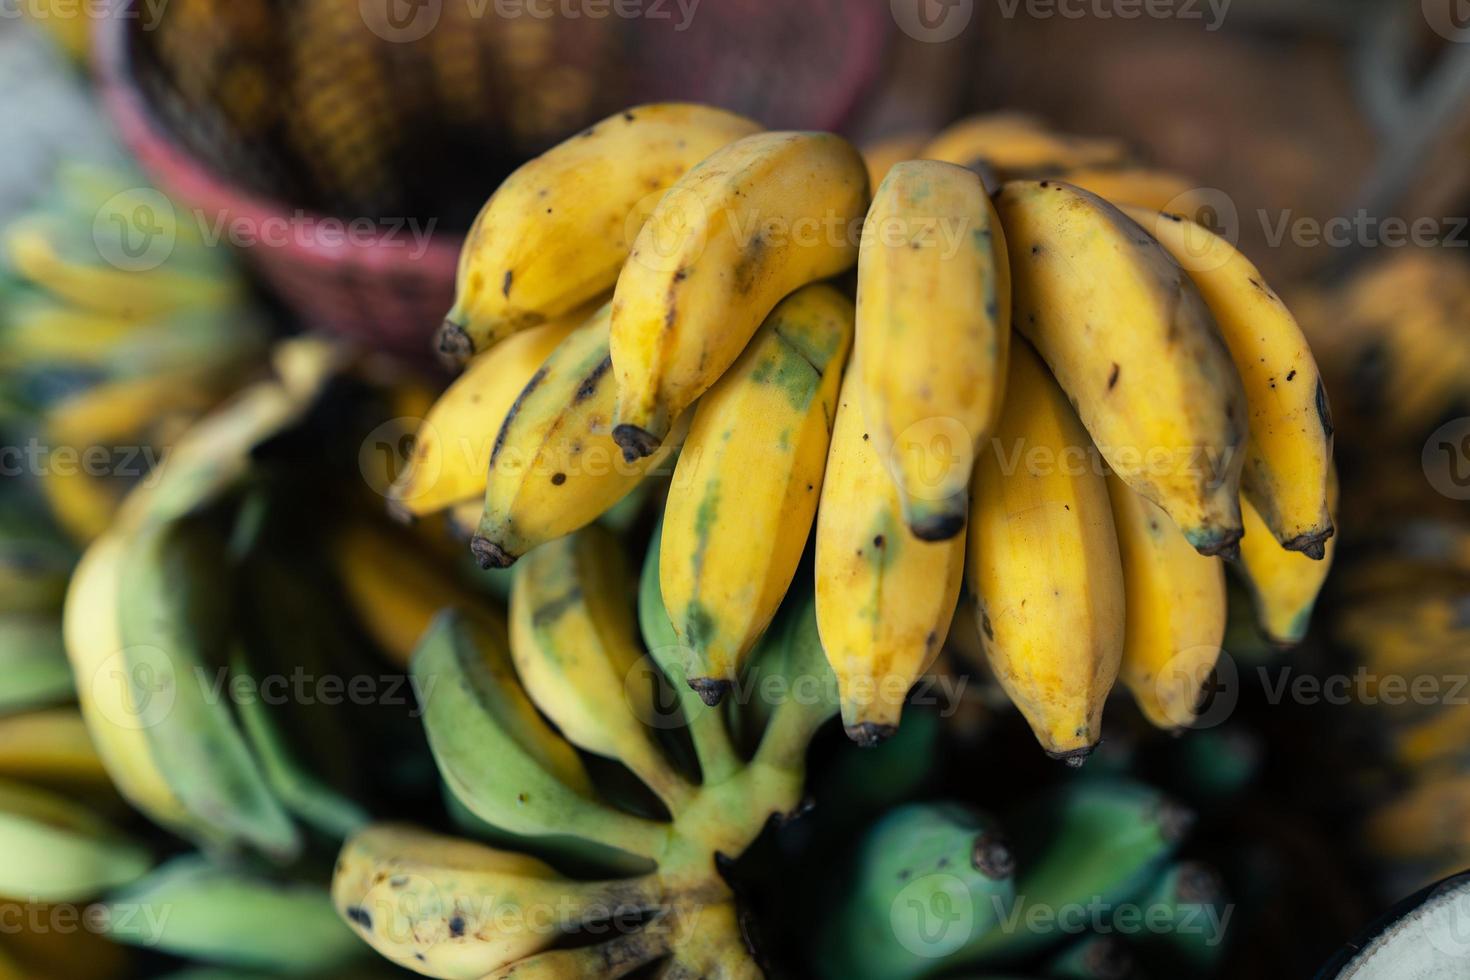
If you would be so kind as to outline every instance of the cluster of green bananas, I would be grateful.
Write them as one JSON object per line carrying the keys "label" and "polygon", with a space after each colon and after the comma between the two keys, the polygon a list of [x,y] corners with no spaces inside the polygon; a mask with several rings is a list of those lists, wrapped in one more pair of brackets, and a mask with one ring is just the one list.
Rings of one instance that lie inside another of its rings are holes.
{"label": "cluster of green bananas", "polygon": [[966,568],[985,659],[1048,753],[1078,763],[1097,742],[1103,702],[1119,676],[1155,723],[1174,730],[1190,724],[1226,627],[1224,556],[1235,556],[1273,639],[1300,640],[1332,547],[1332,425],[1312,351],[1285,305],[1230,243],[1185,217],[1153,210],[1177,182],[1133,166],[1117,144],[1055,135],[1029,119],[1007,116],[968,119],[922,146],[867,160],[833,134],[771,132],[717,109],[666,104],[637,107],[606,120],[516,170],[488,200],[462,252],[457,300],[438,336],[441,353],[468,364],[421,425],[406,469],[389,493],[394,508],[417,516],[447,510],[475,529],[471,548],[484,567],[503,567],[598,518],[653,472],[673,472],[663,519],[661,596],[686,654],[683,674],[710,705],[733,689],[815,537],[816,611],[823,647],[839,681],[845,729],[870,744],[895,732],[906,696],[953,628]]}
{"label": "cluster of green bananas", "polygon": [[[58,167],[53,186],[36,207],[0,231],[0,423],[18,447],[31,439],[47,453],[38,459],[39,482],[63,528],[82,543],[101,533],[126,490],[145,476],[159,453],[187,422],[218,401],[261,350],[264,333],[245,304],[245,286],[226,251],[206,242],[202,228],[136,174],[100,165],[70,161]],[[119,447],[105,466],[92,459],[103,447]]]}

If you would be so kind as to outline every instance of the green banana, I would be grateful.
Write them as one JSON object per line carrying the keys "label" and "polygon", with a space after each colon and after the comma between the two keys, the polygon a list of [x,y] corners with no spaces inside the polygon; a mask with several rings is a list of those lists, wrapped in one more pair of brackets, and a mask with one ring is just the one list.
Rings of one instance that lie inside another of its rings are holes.
{"label": "green banana", "polygon": [[1167,970],[1171,975],[1208,976],[1215,974],[1223,957],[1231,909],[1219,875],[1210,867],[1197,861],[1180,861],[1169,866],[1139,903],[1147,917],[1148,928],[1139,933],[1135,940],[1149,966],[1156,970]]}
{"label": "green banana", "polygon": [[826,660],[818,630],[815,596],[810,584],[802,584],[789,595],[778,616],[753,657],[745,699],[764,719],[753,761],[786,771],[801,771],[809,743],[817,731],[840,711],[840,700],[836,677]]}
{"label": "green banana", "polygon": [[0,780],[0,845],[6,858],[0,864],[0,898],[20,902],[70,902],[87,900],[108,889],[123,885],[146,873],[152,863],[148,851],[93,814],[90,807],[34,786]]}
{"label": "green banana", "polygon": [[125,542],[125,573],[120,581],[118,608],[122,671],[140,709],[135,718],[160,771],[188,815],[185,832],[202,841],[228,847],[247,844],[280,861],[294,858],[301,844],[298,832],[272,791],[225,701],[210,694],[210,677],[227,678],[225,668],[231,616],[225,546],[221,536],[201,520],[194,519],[143,527]]}
{"label": "green banana", "polygon": [[998,915],[1017,895],[1012,852],[990,818],[951,803],[909,804],[888,813],[868,832],[854,858],[855,878],[821,931],[822,974],[835,980],[908,980],[928,975],[966,943],[999,927]]}
{"label": "green banana", "polygon": [[72,674],[67,660],[60,621],[47,616],[15,614],[0,616],[0,716],[37,707],[65,702],[73,696]]}
{"label": "green banana", "polygon": [[1127,980],[1138,975],[1136,957],[1125,943],[1115,936],[1092,934],[1063,949],[1048,960],[1044,969],[1045,975],[1052,980]]}
{"label": "green banana", "polygon": [[106,904],[107,935],[118,942],[151,948],[206,963],[295,975],[339,968],[362,956],[362,946],[336,915],[329,896],[317,886],[276,882],[216,864],[200,855],[186,855],[168,862],[123,890],[111,894]]}
{"label": "green banana", "polygon": [[645,858],[655,859],[666,847],[667,827],[615,810],[598,801],[589,776],[576,752],[546,723],[527,696],[513,668],[505,635],[497,635],[479,620],[448,609],[435,618],[412,661],[413,679],[420,694],[429,744],[446,784],[467,809],[494,827],[521,835],[564,835],[595,840]]}

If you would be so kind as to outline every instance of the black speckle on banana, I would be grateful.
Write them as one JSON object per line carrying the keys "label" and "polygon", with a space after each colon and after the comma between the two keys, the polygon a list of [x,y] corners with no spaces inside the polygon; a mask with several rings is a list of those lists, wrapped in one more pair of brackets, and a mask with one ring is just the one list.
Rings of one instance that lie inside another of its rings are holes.
{"label": "black speckle on banana", "polygon": [[1233,554],[1241,534],[1239,488],[1249,416],[1244,388],[1226,345],[1196,285],[1156,240],[1116,208],[1086,191],[1054,181],[1008,183],[995,199],[1009,246],[1013,291],[1013,321],[1046,361],[1113,471],[1136,491],[1163,507],[1201,554]]}
{"label": "black speckle on banana", "polygon": [[830,285],[811,285],[792,294],[772,312],[733,367],[709,390],[697,406],[670,488],[663,525],[660,568],[662,597],[678,636],[692,656],[688,682],[717,699],[737,680],[744,660],[774,616],[794,577],[817,510],[839,389],[853,333],[854,304]]}
{"label": "black speckle on banana", "polygon": [[855,365],[862,378],[862,410],[874,446],[896,481],[906,524],[921,540],[943,540],[963,532],[975,454],[996,423],[1002,405],[1010,331],[1010,288],[1007,250],[1000,223],[978,176],[962,167],[934,161],[910,161],[895,165],[876,193],[866,221],[858,272]]}
{"label": "black speckle on banana", "polygon": [[845,139],[826,133],[775,132],[746,137],[715,153],[671,187],[639,234],[618,281],[613,300],[611,351],[619,393],[613,435],[629,460],[649,455],[663,442],[675,420],[731,366],[775,305],[800,286],[841,273],[856,263],[860,223],[868,203],[867,170],[860,155]]}
{"label": "black speckle on banana", "polygon": [[974,484],[969,541],[969,583],[976,600],[983,645],[993,673],[1050,755],[1078,765],[1100,740],[1103,706],[1118,674],[1124,646],[1125,592],[1123,572],[1103,467],[1065,396],[1029,344],[1018,342],[1012,348],[1007,400],[991,449],[981,455]]}
{"label": "black speckle on banana", "polygon": [[755,122],[715,108],[689,104],[665,103],[635,107],[610,117],[525,164],[503,182],[484,207],[467,236],[459,266],[456,301],[437,337],[440,352],[462,361],[489,348],[513,333],[585,305],[614,285],[634,237],[664,191],[698,162],[723,146],[761,129]]}
{"label": "black speckle on banana", "polygon": [[610,309],[605,306],[559,344],[513,402],[491,447],[484,510],[471,548],[483,567],[507,567],[536,546],[561,537],[591,523],[625,497],[648,473],[656,470],[678,446],[683,430],[654,456],[628,463],[608,432],[616,399],[609,345]]}
{"label": "black speckle on banana", "polygon": [[816,613],[821,642],[838,682],[843,722],[850,737],[861,744],[874,744],[892,735],[898,726],[907,693],[939,653],[956,607],[964,565],[964,535],[937,542],[920,541],[905,525],[896,487],[867,430],[863,417],[861,372],[849,371],[842,388],[817,518],[815,570],[816,580]]}
{"label": "black speckle on banana", "polygon": [[1246,447],[1241,480],[1242,491],[1284,547],[1320,559],[1334,528],[1327,501],[1327,481],[1333,453],[1333,429],[1322,380],[1310,348],[1294,317],[1251,262],[1224,239],[1186,218],[1128,207],[1125,212],[1154,236],[1188,273],[1209,306],[1243,382],[1248,406],[1250,440]]}

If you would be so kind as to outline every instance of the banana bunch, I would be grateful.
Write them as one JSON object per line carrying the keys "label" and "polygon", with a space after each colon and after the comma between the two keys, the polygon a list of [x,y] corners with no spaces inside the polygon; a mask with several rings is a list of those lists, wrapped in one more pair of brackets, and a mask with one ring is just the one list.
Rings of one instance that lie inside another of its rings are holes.
{"label": "banana bunch", "polygon": [[1154,724],[1188,728],[1224,637],[1227,602],[1223,558],[1234,558],[1273,640],[1298,642],[1327,568],[1333,522],[1331,417],[1323,384],[1300,327],[1254,266],[1222,237],[1163,206],[1189,208],[1188,184],[1140,168],[1117,142],[1059,136],[1023,116],[976,117],[930,139],[907,137],[879,147],[870,160],[829,134],[765,132],[716,110],[655,104],[613,117],[523,166],[490,198],[462,254],[459,297],[440,338],[444,352],[474,358],[426,414],[388,500],[395,513],[475,525],[470,548],[483,568],[505,568],[596,522],[655,475],[663,500],[659,595],[687,658],[679,675],[712,707],[738,686],[809,550],[821,644],[838,681],[844,727],[855,741],[872,745],[896,731],[908,693],[957,630],[963,630],[1048,752],[1076,764],[1098,743],[1103,705],[1120,677]]}
{"label": "banana bunch", "polygon": [[[734,726],[723,708],[708,707],[683,680],[686,657],[660,597],[660,542],[656,534],[640,576],[630,569],[623,540],[594,524],[536,549],[515,566],[507,617],[473,615],[449,606],[434,618],[410,661],[428,741],[461,828],[472,840],[401,823],[371,823],[347,839],[337,863],[331,894],[340,914],[379,954],[425,975],[439,978],[621,976],[658,961],[670,977],[762,977],[742,937],[734,894],[720,873],[723,861],[740,856],[771,818],[794,811],[801,799],[807,743],[837,709],[835,686],[822,656],[811,595],[791,595],[753,656],[763,679],[760,711]],[[592,942],[568,947],[566,940],[579,932]]]}
{"label": "banana bunch", "polygon": [[220,400],[262,348],[263,331],[246,304],[245,286],[224,249],[209,241],[202,225],[133,173],[69,161],[58,169],[52,189],[33,209],[0,231],[0,362],[5,374],[2,419],[45,450],[36,463],[39,481],[60,523],[77,541],[88,542],[106,528],[121,497],[147,474],[180,427]]}
{"label": "banana bunch", "polygon": [[[985,975],[1039,960],[1047,977],[1136,976],[1142,967],[1164,975],[1205,977],[1214,971],[1224,949],[1227,901],[1218,876],[1205,865],[1175,856],[1194,819],[1190,811],[1150,786],[1108,775],[1072,783],[1045,793],[1002,820],[967,806],[948,802],[909,803],[888,810],[864,832],[852,854],[846,857],[847,875],[833,886],[812,955],[819,977],[897,980],[943,975]],[[1128,916],[1148,916],[1149,928],[1128,928]]]}

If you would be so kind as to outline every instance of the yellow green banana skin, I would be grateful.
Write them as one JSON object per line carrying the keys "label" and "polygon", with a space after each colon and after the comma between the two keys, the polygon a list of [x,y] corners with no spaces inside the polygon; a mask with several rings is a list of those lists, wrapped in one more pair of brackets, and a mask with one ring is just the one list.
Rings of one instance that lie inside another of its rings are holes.
{"label": "yellow green banana skin", "polygon": [[857,228],[868,206],[867,170],[858,151],[838,135],[778,131],[744,138],[711,155],[670,189],[638,236],[613,295],[611,353],[619,392],[613,435],[629,460],[651,455],[667,436],[676,418],[730,368],[776,303],[802,285],[842,273],[857,263]]}
{"label": "yellow green banana skin", "polygon": [[145,873],[153,862],[147,850],[95,815],[90,806],[24,783],[0,780],[0,846],[4,847],[6,859],[0,870],[0,902],[76,902],[89,900],[105,890],[124,885]]}
{"label": "yellow green banana skin", "polygon": [[1086,191],[1055,181],[1007,183],[996,197],[1010,252],[1015,324],[1045,359],[1113,471],[1132,488],[1165,509],[1200,553],[1232,555],[1242,534],[1238,488],[1248,430],[1248,407],[1241,379],[1199,290],[1157,241],[1116,208]]}
{"label": "yellow green banana skin", "polygon": [[[1106,484],[1082,426],[1039,357],[1026,342],[1017,342],[1012,349],[1007,401],[992,449],[981,456],[974,485],[969,540],[969,582],[976,599],[982,644],[994,676],[1025,717],[1045,750],[1054,757],[1079,766],[1101,738],[1101,714],[1119,670],[1124,644],[1125,596],[1123,572]],[[1020,453],[1007,463],[1003,454]]]}
{"label": "yellow green banana skin", "polygon": [[1126,207],[1125,212],[1158,240],[1191,276],[1214,315],[1244,384],[1249,410],[1250,443],[1246,447],[1241,489],[1284,547],[1320,560],[1334,529],[1327,498],[1328,471],[1333,457],[1333,425],[1326,392],[1308,342],[1287,307],[1265,281],[1259,270],[1227,241],[1185,217]]}
{"label": "yellow green banana skin", "polygon": [[817,284],[799,290],[776,307],[734,366],[706,393],[696,410],[674,475],[665,510],[660,560],[662,597],[679,638],[692,653],[688,682],[711,704],[718,704],[737,678],[746,657],[774,616],[795,574],[817,510],[841,379],[853,333],[854,305],[833,287]]}
{"label": "yellow green banana skin", "polygon": [[667,834],[662,826],[613,809],[600,802],[578,754],[540,715],[515,674],[505,630],[448,608],[435,617],[412,660],[412,674],[419,691],[429,745],[447,787],[473,814],[496,828],[522,835],[558,834],[597,840],[645,858],[655,858],[665,847]]}
{"label": "yellow green banana skin", "polygon": [[914,536],[904,523],[896,486],[868,436],[862,414],[862,383],[858,372],[848,371],[842,388],[817,518],[815,562],[816,615],[822,645],[840,686],[843,722],[850,737],[861,744],[876,744],[896,731],[908,691],[939,652],[957,604],[965,558],[964,536],[929,543]]}
{"label": "yellow green banana skin", "polygon": [[563,877],[542,862],[528,856],[397,824],[374,824],[347,841],[338,857],[331,895],[339,914],[382,956],[419,973],[448,980],[477,980],[511,963],[544,951],[583,922],[633,915],[659,906],[663,898],[657,881],[646,877],[603,882],[578,881]]}
{"label": "yellow green banana skin", "polygon": [[608,118],[523,165],[496,189],[472,227],[461,253],[455,302],[437,339],[442,353],[460,360],[485,351],[513,333],[572,310],[613,288],[633,239],[665,189],[712,152],[761,128],[755,122],[719,109],[691,104],[663,103],[635,107]]}
{"label": "yellow green banana skin", "polygon": [[980,178],[970,170],[947,163],[917,160],[896,164],[879,187],[868,215],[858,269],[856,366],[864,382],[864,413],[871,437],[898,485],[906,523],[917,537],[930,541],[951,538],[965,527],[969,486],[977,451],[997,423],[1003,397],[1010,332],[1010,294],[1008,256],[1001,225]]}
{"label": "yellow green banana skin", "polygon": [[651,457],[628,464],[607,432],[617,397],[609,348],[611,309],[605,306],[560,343],[511,405],[492,446],[483,512],[470,548],[483,568],[506,568],[536,546],[564,536],[596,520],[630,492],[649,473],[656,470],[677,446],[678,437]]}

